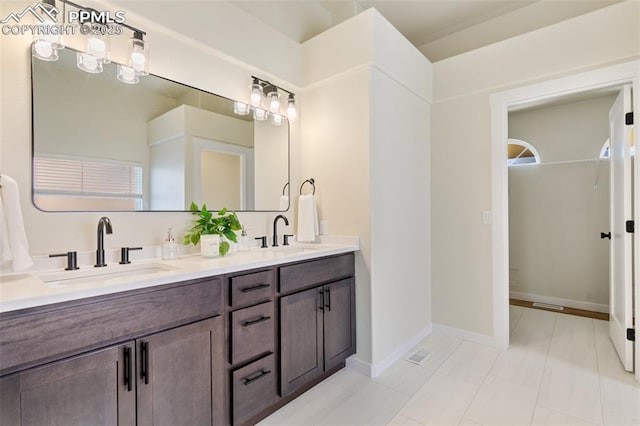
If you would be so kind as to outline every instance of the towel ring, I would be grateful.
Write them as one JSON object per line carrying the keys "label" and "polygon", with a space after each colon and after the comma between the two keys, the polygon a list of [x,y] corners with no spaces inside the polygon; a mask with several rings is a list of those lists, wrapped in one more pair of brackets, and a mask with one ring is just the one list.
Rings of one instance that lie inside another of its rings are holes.
{"label": "towel ring", "polygon": [[301,184],[300,189],[300,195],[302,195],[302,190],[304,185],[308,182],[312,185],[313,189],[313,191],[312,195],[315,195],[315,182],[314,178],[311,178],[306,180]]}
{"label": "towel ring", "polygon": [[287,182],[283,187],[282,191],[282,195],[285,196],[286,194],[286,189],[288,185],[289,187],[289,182]]}

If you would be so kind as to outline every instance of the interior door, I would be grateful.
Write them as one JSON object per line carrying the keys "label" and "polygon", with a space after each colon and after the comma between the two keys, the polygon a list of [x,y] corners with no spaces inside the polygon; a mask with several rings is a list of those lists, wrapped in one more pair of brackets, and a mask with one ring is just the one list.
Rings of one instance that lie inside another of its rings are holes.
{"label": "interior door", "polygon": [[630,152],[632,132],[632,126],[625,124],[625,114],[631,111],[631,85],[627,85],[620,92],[609,113],[610,133],[611,209],[610,215],[611,231],[610,254],[610,307],[609,334],[624,367],[628,372],[633,370],[633,343],[626,338],[626,329],[632,327],[632,276],[632,250],[633,238],[631,233],[625,232],[626,220],[633,220],[632,177],[632,166]]}

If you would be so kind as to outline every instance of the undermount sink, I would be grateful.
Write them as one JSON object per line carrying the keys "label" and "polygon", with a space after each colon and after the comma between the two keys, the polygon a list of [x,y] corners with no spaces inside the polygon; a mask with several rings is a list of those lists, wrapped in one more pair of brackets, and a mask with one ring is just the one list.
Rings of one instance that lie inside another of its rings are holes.
{"label": "undermount sink", "polygon": [[298,254],[312,253],[322,249],[323,247],[319,246],[315,246],[310,244],[294,244],[285,246],[283,245],[275,247],[271,247],[266,250],[268,250],[275,253]]}
{"label": "undermount sink", "polygon": [[43,274],[38,276],[48,288],[64,287],[94,282],[108,283],[109,281],[122,278],[143,276],[151,274],[175,270],[178,269],[172,266],[159,263],[148,263],[144,264],[132,264],[122,265],[118,264],[101,268],[87,267],[77,270]]}

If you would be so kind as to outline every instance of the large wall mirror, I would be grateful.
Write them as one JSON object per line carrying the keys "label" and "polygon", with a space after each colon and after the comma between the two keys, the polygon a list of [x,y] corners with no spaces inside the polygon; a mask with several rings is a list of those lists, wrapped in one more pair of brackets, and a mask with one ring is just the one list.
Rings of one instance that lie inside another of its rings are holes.
{"label": "large wall mirror", "polygon": [[277,127],[271,120],[255,121],[251,115],[242,116],[234,114],[234,101],[211,93],[153,75],[140,78],[139,84],[131,85],[120,82],[116,77],[116,63],[107,64],[101,74],[90,74],[76,68],[76,52],[70,48],[59,51],[59,60],[54,62],[32,59],[33,131],[33,203],[43,211],[187,211],[191,202],[206,203],[209,210],[218,210],[224,207],[238,211],[277,211],[288,209],[289,179],[289,127],[286,119]]}

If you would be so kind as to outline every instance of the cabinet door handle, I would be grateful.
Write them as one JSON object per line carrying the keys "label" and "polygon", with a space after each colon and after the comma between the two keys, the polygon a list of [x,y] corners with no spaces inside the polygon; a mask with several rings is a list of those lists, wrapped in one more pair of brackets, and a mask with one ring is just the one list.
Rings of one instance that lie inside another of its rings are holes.
{"label": "cabinet door handle", "polygon": [[324,292],[321,288],[319,291],[319,293],[320,303],[318,307],[319,310],[324,311]]}
{"label": "cabinet door handle", "polygon": [[127,391],[132,392],[132,379],[131,375],[132,371],[132,365],[131,348],[128,346],[124,346],[124,383],[127,387]]}
{"label": "cabinet door handle", "polygon": [[145,384],[149,384],[149,343],[143,340],[140,345],[141,355],[141,367],[140,371],[141,377],[144,381]]}
{"label": "cabinet door handle", "polygon": [[262,316],[262,317],[255,320],[247,321],[243,322],[242,326],[245,327],[246,327],[259,323],[260,323],[268,320],[272,318],[269,316]]}
{"label": "cabinet door handle", "polygon": [[241,292],[246,293],[259,290],[265,288],[270,287],[270,284],[266,283],[262,283],[254,286],[248,287],[246,287],[241,289]]}
{"label": "cabinet door handle", "polygon": [[264,377],[271,373],[271,370],[267,370],[261,369],[261,371],[255,376],[251,378],[246,378],[243,383],[245,386],[251,384],[251,383],[256,381],[263,377]]}
{"label": "cabinet door handle", "polygon": [[331,302],[330,289],[328,286],[325,291],[326,297],[326,302],[325,306],[329,312],[330,310],[331,312]]}

